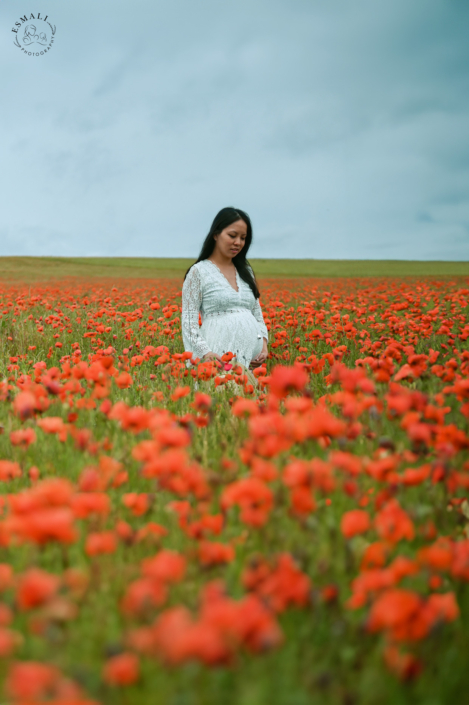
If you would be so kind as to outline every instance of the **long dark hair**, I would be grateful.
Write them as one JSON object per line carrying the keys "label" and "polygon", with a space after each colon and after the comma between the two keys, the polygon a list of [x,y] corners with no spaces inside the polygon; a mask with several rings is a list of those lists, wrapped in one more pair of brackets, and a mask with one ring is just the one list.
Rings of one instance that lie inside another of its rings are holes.
{"label": "long dark hair", "polygon": [[[198,257],[195,264],[210,257],[215,247],[214,235],[216,235],[236,221],[242,220],[246,223],[247,231],[244,246],[232,259],[240,277],[249,285],[256,299],[259,298],[260,294],[255,277],[253,277],[247,266],[251,266],[246,257],[252,241],[252,228],[250,218],[244,211],[230,207],[225,207],[218,212],[213,221],[210,230],[205,239]],[[193,265],[185,272],[184,281],[190,269]]]}

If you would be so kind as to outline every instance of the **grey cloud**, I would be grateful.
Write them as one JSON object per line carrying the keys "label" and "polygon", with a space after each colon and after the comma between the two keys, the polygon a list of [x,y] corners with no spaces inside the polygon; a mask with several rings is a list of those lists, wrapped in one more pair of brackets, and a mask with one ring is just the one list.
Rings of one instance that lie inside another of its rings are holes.
{"label": "grey cloud", "polygon": [[434,218],[431,215],[431,214],[425,211],[426,212],[421,212],[416,215],[416,219],[418,222],[427,223],[431,223],[435,222]]}
{"label": "grey cloud", "polygon": [[[3,167],[0,188],[0,254],[36,254],[196,256],[216,211],[230,203],[245,209],[254,221],[254,241],[250,255],[261,257],[392,258],[467,259],[467,223],[469,219],[469,156],[466,137],[469,108],[469,44],[466,38],[469,5],[457,0],[396,0],[392,2],[329,0],[254,0],[152,2],[145,0],[116,4],[106,0],[68,4],[50,0],[48,11],[57,25],[57,42],[48,56],[35,61],[24,56],[4,39],[19,10],[14,0],[5,0],[0,7],[2,82],[7,99],[0,115],[0,156]],[[22,208],[26,193],[30,210]]]}

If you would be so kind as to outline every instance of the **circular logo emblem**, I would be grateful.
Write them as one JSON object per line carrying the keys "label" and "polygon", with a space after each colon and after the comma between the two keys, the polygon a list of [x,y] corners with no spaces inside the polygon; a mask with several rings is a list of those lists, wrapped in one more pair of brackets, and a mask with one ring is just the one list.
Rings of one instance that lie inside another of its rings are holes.
{"label": "circular logo emblem", "polygon": [[24,53],[29,56],[40,56],[46,54],[53,46],[56,29],[57,28],[48,21],[48,15],[41,17],[41,12],[34,15],[32,12],[29,16],[25,15],[16,21],[12,31],[15,35],[14,44]]}

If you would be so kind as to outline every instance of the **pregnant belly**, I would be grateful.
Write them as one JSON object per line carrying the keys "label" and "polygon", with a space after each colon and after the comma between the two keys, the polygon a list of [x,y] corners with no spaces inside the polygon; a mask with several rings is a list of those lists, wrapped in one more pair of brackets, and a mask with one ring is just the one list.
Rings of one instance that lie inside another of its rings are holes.
{"label": "pregnant belly", "polygon": [[246,365],[262,351],[263,342],[258,323],[252,313],[246,309],[245,311],[225,313],[205,317],[200,331],[213,352],[221,355],[229,351],[234,353],[238,362]]}

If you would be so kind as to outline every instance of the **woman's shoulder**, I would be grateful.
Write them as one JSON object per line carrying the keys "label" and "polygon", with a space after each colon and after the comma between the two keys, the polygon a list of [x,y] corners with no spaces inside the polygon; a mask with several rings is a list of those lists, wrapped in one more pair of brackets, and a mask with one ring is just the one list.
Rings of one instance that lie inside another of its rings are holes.
{"label": "woman's shoulder", "polygon": [[199,261],[201,262],[196,262],[192,265],[191,266],[188,271],[188,275],[197,273],[198,274],[202,272],[204,268],[200,266],[203,264],[203,261]]}
{"label": "woman's shoulder", "polygon": [[189,272],[199,276],[199,278],[206,278],[207,273],[211,272],[211,266],[208,260],[204,259],[197,262],[192,265]]}
{"label": "woman's shoulder", "polygon": [[195,282],[198,284],[203,282],[205,278],[204,274],[205,274],[204,260],[192,264],[185,277],[185,283],[191,284]]}
{"label": "woman's shoulder", "polygon": [[206,259],[204,259],[194,263],[191,267],[191,269],[195,268],[199,271],[201,271],[207,266],[208,260]]}

